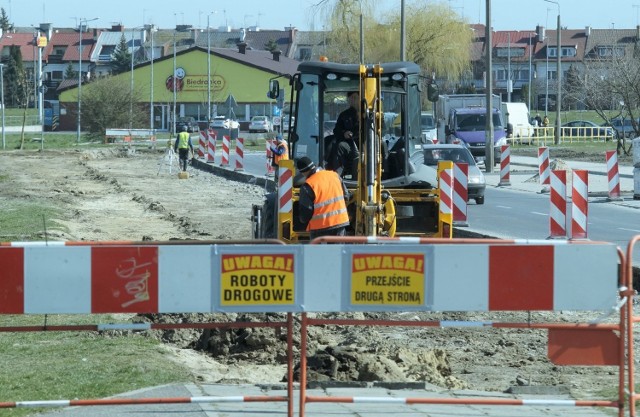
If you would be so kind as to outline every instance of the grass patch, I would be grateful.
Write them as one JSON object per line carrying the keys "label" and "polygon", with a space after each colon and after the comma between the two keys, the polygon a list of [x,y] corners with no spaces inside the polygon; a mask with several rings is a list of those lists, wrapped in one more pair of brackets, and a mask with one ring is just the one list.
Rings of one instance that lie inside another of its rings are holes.
{"label": "grass patch", "polygon": [[0,207],[2,210],[2,216],[0,216],[0,222],[1,240],[5,241],[18,240],[40,240],[44,238],[45,223],[47,229],[65,230],[52,219],[62,218],[63,212],[61,208],[52,207],[44,202],[32,201],[25,202],[14,199],[0,199]]}
{"label": "grass patch", "polygon": [[[190,381],[189,373],[170,359],[164,346],[146,333],[126,333],[117,335],[111,332],[37,332],[0,333],[0,354],[3,359],[3,370],[0,374],[0,384],[3,388],[0,401],[15,401],[101,398],[150,386]],[[58,316],[47,316],[47,324],[82,324],[114,321],[111,316]],[[45,316],[2,316],[0,320],[3,326],[43,325]],[[34,409],[0,409],[0,416],[24,416],[34,413]]]}

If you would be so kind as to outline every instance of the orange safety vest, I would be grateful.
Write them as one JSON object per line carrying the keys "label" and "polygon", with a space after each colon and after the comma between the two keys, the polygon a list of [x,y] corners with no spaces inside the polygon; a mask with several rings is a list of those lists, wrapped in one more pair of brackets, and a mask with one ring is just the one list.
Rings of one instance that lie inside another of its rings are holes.
{"label": "orange safety vest", "polygon": [[284,160],[288,160],[289,158],[288,152],[289,153],[287,144],[284,140],[277,145],[277,147],[281,147],[284,148],[284,152],[280,155],[274,154],[274,159],[273,161],[274,165],[278,165],[279,161]]}
{"label": "orange safety vest", "polygon": [[307,231],[324,229],[342,225],[347,225],[349,221],[341,180],[337,173],[333,171],[321,170],[306,178],[306,183],[310,186],[315,195],[314,208],[313,215],[307,227]]}

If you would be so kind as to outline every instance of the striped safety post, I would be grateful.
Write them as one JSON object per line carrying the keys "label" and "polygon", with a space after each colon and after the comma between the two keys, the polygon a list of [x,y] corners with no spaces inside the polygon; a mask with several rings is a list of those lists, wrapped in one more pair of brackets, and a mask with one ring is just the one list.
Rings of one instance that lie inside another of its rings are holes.
{"label": "striped safety post", "polygon": [[216,162],[215,161],[216,144],[217,136],[216,132],[214,130],[210,129],[207,134],[208,139],[207,156],[207,162],[212,163]]}
{"label": "striped safety post", "polygon": [[230,143],[230,139],[228,135],[223,135],[222,145],[222,149],[221,162],[220,166],[224,167],[228,167],[229,165],[229,155]]}
{"label": "striped safety post", "polygon": [[452,232],[449,227],[453,224],[453,190],[454,186],[453,167],[453,163],[449,161],[438,162],[438,171],[439,195],[440,199],[439,206],[439,228],[443,237],[449,237]]}
{"label": "striped safety post", "polygon": [[453,219],[454,225],[459,226],[468,227],[467,216],[468,186],[468,163],[455,163],[454,168],[453,204]]}
{"label": "striped safety post", "polygon": [[588,170],[574,170],[572,176],[572,211],[571,234],[571,239],[588,239],[588,234],[587,230],[588,224]]}
{"label": "striped safety post", "polygon": [[273,156],[273,152],[271,151],[271,147],[274,143],[270,140],[268,139],[265,141],[266,145],[266,176],[274,176],[275,174],[275,168],[272,164]]}
{"label": "striped safety post", "polygon": [[621,200],[620,182],[619,175],[619,171],[617,153],[614,149],[613,151],[606,151],[606,164],[607,168],[608,188],[608,200]]}
{"label": "striped safety post", "polygon": [[539,175],[540,183],[543,187],[540,193],[545,193],[549,192],[550,178],[550,174],[549,151],[548,147],[539,147],[538,152],[538,159]]}
{"label": "striped safety post", "polygon": [[502,145],[501,148],[500,176],[500,181],[498,186],[511,186],[510,179],[510,145]]}
{"label": "striped safety post", "polygon": [[236,140],[236,152],[235,167],[235,171],[244,171],[243,157],[244,153],[244,139],[239,137]]}
{"label": "striped safety post", "polygon": [[207,131],[205,130],[201,130],[203,131],[199,131],[198,154],[198,158],[200,159],[204,159],[206,155],[207,149],[206,151],[207,145]]}
{"label": "striped safety post", "polygon": [[567,204],[566,197],[566,171],[562,170],[551,170],[550,210],[550,238],[567,238],[566,225],[566,208]]}

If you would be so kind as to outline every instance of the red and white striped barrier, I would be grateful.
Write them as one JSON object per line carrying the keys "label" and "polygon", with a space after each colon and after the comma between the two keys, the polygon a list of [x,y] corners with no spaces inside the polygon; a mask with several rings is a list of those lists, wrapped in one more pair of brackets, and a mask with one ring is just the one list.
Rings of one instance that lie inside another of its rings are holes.
{"label": "red and white striped barrier", "polygon": [[215,161],[216,144],[217,136],[216,132],[214,130],[210,129],[207,135],[208,139],[207,154],[207,162],[212,163],[216,162]]}
{"label": "red and white striped barrier", "polygon": [[266,176],[274,176],[275,172],[275,168],[272,163],[273,159],[273,152],[271,151],[271,147],[272,147],[274,142],[268,139],[265,141],[266,145]]}
{"label": "red and white striped barrier", "polygon": [[501,148],[500,176],[500,181],[498,186],[510,186],[510,145],[502,145]]}
{"label": "red and white striped barrier", "polygon": [[0,409],[7,408],[28,408],[51,407],[92,406],[125,405],[160,404],[209,403],[268,402],[286,402],[290,400],[285,396],[200,396],[198,397],[173,397],[151,398],[118,398],[96,399],[52,400],[28,401],[6,402],[0,402]]}
{"label": "red and white striped barrier", "polygon": [[292,212],[293,201],[293,174],[292,169],[281,165],[278,169],[278,209],[279,213],[288,213]]}
{"label": "red and white striped barrier", "polygon": [[550,238],[567,238],[566,223],[566,208],[567,204],[566,197],[566,171],[562,170],[551,170],[550,211]]}
{"label": "red and white striped barrier", "polygon": [[230,140],[229,136],[225,135],[223,137],[222,145],[222,149],[221,162],[220,166],[227,167],[229,166],[229,158]]}
{"label": "red and white striped barrier", "polygon": [[467,212],[468,190],[468,163],[455,163],[454,168],[453,204],[453,221],[456,226],[470,226],[467,222]]}
{"label": "red and white striped barrier", "polygon": [[614,149],[614,151],[606,151],[606,163],[607,167],[608,187],[608,196],[610,200],[620,200],[621,198],[619,171],[617,153]]}
{"label": "red and white striped barrier", "polygon": [[588,170],[574,170],[572,177],[572,215],[571,238],[574,239],[588,239]]}
{"label": "red and white striped barrier", "polygon": [[198,149],[197,153],[199,159],[204,159],[206,155],[207,149],[207,132],[208,131],[204,130],[199,132],[199,136]]}
{"label": "red and white striped barrier", "polygon": [[538,152],[538,159],[539,175],[540,183],[544,188],[540,191],[543,193],[549,192],[550,178],[549,148],[547,147],[539,147]]}
{"label": "red and white striped barrier", "polygon": [[244,171],[243,157],[244,155],[244,139],[239,137],[236,140],[236,152],[235,167],[235,171]]}
{"label": "red and white striped barrier", "polygon": [[439,206],[440,216],[445,215],[452,215],[453,211],[453,200],[454,194],[453,190],[454,186],[454,181],[452,169],[443,169],[440,173],[439,182],[440,198],[440,202]]}

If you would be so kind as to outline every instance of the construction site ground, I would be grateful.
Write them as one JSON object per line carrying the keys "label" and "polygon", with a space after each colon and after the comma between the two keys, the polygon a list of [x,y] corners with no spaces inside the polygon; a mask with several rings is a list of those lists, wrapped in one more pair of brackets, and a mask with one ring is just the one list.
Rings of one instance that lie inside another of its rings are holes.
{"label": "construction site ground", "polygon": [[[170,174],[163,150],[131,149],[119,147],[58,151],[8,151],[0,154],[0,206],[3,212],[17,202],[41,203],[63,209],[60,218],[34,218],[33,222],[44,225],[36,235],[1,235],[1,241],[44,240],[150,240],[165,241],[177,239],[218,240],[251,239],[251,206],[263,202],[264,188],[254,184],[233,181],[190,167],[190,179],[179,180],[174,166]],[[546,332],[523,329],[509,330],[481,327],[472,329],[406,328],[358,326],[327,327],[310,328],[310,380],[425,382],[444,388],[502,392],[515,388],[568,393],[577,398],[602,397],[602,390],[609,391],[613,399],[617,380],[617,367],[558,367],[548,361]],[[275,338],[273,330],[254,329],[233,331],[182,331],[156,335],[169,344],[176,360],[193,371],[194,381],[204,383],[281,383],[285,374],[283,337]],[[479,313],[443,313],[433,312],[396,314],[367,313],[366,318],[416,320],[452,320],[526,322],[564,322],[585,321],[597,318],[602,313],[544,312],[491,314]],[[201,315],[146,317],[145,320],[217,320],[253,320],[234,314],[206,317]],[[366,317],[359,312],[348,317]]]}

